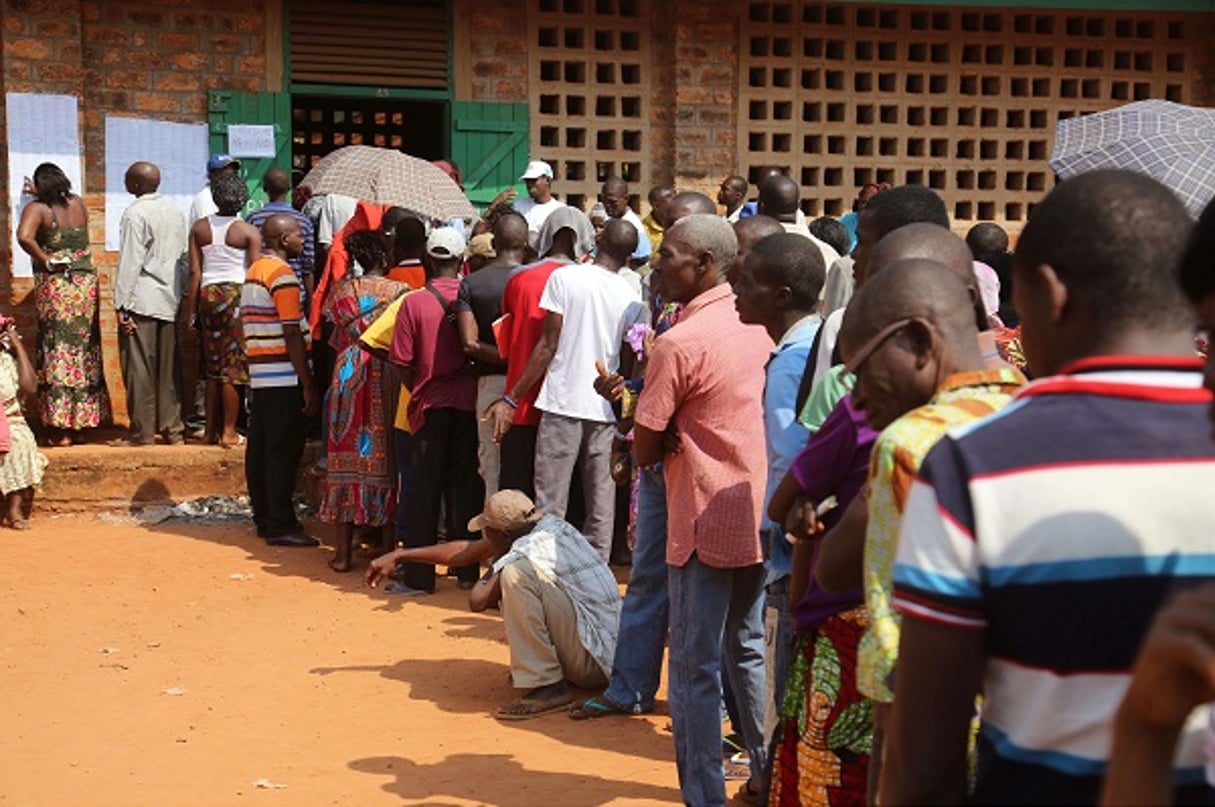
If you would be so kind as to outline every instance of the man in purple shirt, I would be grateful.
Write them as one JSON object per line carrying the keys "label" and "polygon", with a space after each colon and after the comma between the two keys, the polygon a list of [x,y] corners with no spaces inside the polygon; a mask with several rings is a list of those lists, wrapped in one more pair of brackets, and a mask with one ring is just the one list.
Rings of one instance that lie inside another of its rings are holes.
{"label": "man in purple shirt", "polygon": [[[453,306],[459,290],[459,277],[466,241],[455,229],[445,227],[435,230],[426,241],[430,280],[422,290],[403,299],[390,347],[390,360],[402,368],[402,382],[412,394],[407,414],[411,431],[411,471],[413,482],[405,547],[431,546],[437,542],[441,503],[455,529],[447,531],[449,540],[474,540],[465,527],[483,504],[483,483],[477,471],[476,376],[463,350]],[[434,565],[406,563],[401,581],[409,593],[435,591]],[[480,574],[476,565],[457,569],[461,588],[471,588]]]}

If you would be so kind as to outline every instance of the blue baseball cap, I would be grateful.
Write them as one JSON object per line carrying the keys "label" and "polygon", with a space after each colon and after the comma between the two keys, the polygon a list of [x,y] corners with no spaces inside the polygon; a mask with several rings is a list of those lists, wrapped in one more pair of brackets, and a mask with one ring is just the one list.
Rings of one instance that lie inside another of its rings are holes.
{"label": "blue baseball cap", "polygon": [[241,161],[226,154],[215,154],[210,157],[207,164],[207,169],[208,173],[226,168],[230,166],[234,166],[239,169],[241,165]]}

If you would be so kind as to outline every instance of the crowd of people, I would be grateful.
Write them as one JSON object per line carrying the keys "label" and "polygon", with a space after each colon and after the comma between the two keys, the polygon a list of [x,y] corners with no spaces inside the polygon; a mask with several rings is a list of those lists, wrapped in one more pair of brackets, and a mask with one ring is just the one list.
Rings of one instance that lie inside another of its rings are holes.
{"label": "crowd of people", "polygon": [[[133,444],[182,442],[190,430],[177,392],[179,319],[200,335],[203,385],[184,412],[202,412],[201,439],[244,449],[256,532],[274,546],[316,546],[297,519],[292,493],[311,417],[319,418],[325,475],[317,517],[338,527],[333,570],[351,571],[361,542],[377,553],[366,580],[401,596],[433,594],[444,566],[478,611],[501,610],[518,698],[494,712],[503,721],[561,712],[578,721],[651,713],[669,645],[668,693],[681,794],[688,805],[725,804],[727,779],[739,779],[742,802],[775,805],[959,802],[1029,803],[1207,801],[1215,794],[1204,776],[1205,703],[1215,699],[1215,557],[1201,536],[1214,517],[1213,373],[1203,374],[1201,326],[1215,325],[1215,203],[1196,225],[1171,190],[1139,173],[1100,170],[1063,182],[1041,201],[1015,244],[991,222],[955,236],[943,199],[924,186],[865,186],[847,217],[805,220],[797,183],[773,167],[747,178],[725,177],[716,198],[658,185],[643,220],[629,205],[628,183],[611,176],[587,213],[558,200],[549,164],[533,160],[522,175],[528,198],[504,191],[477,221],[441,222],[408,210],[297,188],[277,169],[262,181],[271,203],[241,219],[248,197],[238,161],[218,154],[189,224],[158,191],[155,165],[131,165],[114,297]],[[57,445],[71,443],[109,412],[99,360],[97,279],[89,259],[86,210],[55,166],[40,166],[18,233],[35,262],[40,333],[36,371],[11,327],[0,341],[0,392],[12,438],[0,475],[14,527],[44,464],[22,419],[17,390],[38,393],[39,416]],[[609,563],[630,566],[623,598]]]}

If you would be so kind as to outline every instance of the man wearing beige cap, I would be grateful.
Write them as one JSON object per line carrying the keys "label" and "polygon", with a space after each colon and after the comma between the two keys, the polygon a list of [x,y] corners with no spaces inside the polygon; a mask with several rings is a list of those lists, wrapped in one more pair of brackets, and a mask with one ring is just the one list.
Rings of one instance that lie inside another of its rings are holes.
{"label": "man wearing beige cap", "polygon": [[469,532],[481,531],[483,537],[475,541],[452,541],[439,545],[395,550],[372,561],[365,578],[374,588],[400,561],[461,566],[496,558],[491,571],[470,590],[470,609],[479,612],[500,604],[509,647],[513,686],[527,691],[518,701],[498,708],[495,715],[501,720],[522,720],[565,709],[577,700],[569,685],[586,689],[606,686],[614,654],[621,601],[617,584],[606,563],[575,528],[560,518],[542,514],[525,494],[517,490],[503,490],[488,499],[482,512],[468,523]]}

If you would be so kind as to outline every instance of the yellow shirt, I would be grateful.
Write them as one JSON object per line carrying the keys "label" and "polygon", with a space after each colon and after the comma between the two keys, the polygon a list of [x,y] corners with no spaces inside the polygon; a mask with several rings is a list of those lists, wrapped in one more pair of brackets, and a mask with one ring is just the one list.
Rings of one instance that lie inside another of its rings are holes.
{"label": "yellow shirt", "polygon": [[654,220],[652,214],[645,217],[642,221],[646,234],[652,246],[652,254],[656,256],[661,245],[665,229]]}
{"label": "yellow shirt", "polygon": [[[359,338],[361,342],[372,348],[386,351],[390,349],[397,316],[404,298],[414,292],[408,292],[390,304],[383,314],[372,323]],[[410,431],[408,423],[407,412],[411,394],[404,384],[400,384],[398,403],[395,417],[394,428],[408,433]]]}
{"label": "yellow shirt", "polygon": [[893,605],[893,572],[904,505],[912,483],[926,454],[949,430],[994,413],[1006,405],[1025,379],[1015,369],[958,373],[948,378],[929,404],[906,413],[881,432],[870,458],[868,520],[864,551],[863,585],[870,624],[858,647],[857,685],[862,694],[882,704],[893,701],[892,677],[896,667],[900,635],[900,617]]}

